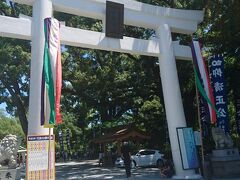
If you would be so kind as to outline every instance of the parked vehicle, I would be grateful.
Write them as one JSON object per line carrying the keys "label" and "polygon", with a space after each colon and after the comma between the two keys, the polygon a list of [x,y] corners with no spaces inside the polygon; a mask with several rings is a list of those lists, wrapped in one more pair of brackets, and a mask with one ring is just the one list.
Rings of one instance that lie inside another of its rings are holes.
{"label": "parked vehicle", "polygon": [[[145,149],[141,150],[137,153],[135,155],[131,156],[132,162],[131,167],[132,165],[132,168],[136,166],[155,166],[159,167],[163,165],[164,161],[163,154],[161,154],[159,150],[148,149]],[[115,166],[118,167],[124,167],[124,162],[120,156],[115,162]]]}
{"label": "parked vehicle", "polygon": [[[115,166],[120,168],[125,167],[123,159],[120,157],[118,157],[115,162]],[[135,168],[135,164],[132,160],[131,164],[131,168]]]}

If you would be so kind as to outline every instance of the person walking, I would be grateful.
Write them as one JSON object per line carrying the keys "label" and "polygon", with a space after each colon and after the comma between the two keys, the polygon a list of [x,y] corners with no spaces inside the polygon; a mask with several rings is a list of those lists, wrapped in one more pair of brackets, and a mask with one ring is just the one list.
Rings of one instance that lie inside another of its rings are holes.
{"label": "person walking", "polygon": [[104,152],[100,151],[99,154],[99,166],[103,166],[104,160]]}
{"label": "person walking", "polygon": [[129,144],[126,142],[124,142],[122,147],[121,150],[122,158],[124,161],[124,162],[126,173],[127,178],[130,177],[131,177],[131,156]]}

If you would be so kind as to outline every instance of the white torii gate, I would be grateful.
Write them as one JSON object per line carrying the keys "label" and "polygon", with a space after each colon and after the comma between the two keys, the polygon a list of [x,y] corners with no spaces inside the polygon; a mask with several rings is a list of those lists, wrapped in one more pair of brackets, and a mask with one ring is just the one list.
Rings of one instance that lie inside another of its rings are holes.
{"label": "white torii gate", "polygon": [[[172,41],[171,32],[187,34],[192,34],[197,30],[197,26],[203,19],[203,11],[183,10],[160,7],[146,4],[130,0],[109,0],[111,1],[124,4],[124,24],[145,28],[154,29],[158,37],[150,40],[145,40],[128,37],[121,39],[116,39],[105,37],[105,33],[97,32],[62,26],[60,30],[61,44],[80,47],[136,54],[151,56],[155,56],[159,58],[160,74],[162,83],[165,106],[172,153],[176,172],[175,179],[197,179],[202,176],[195,174],[194,170],[183,170],[177,136],[176,127],[186,127],[186,123],[179,84],[175,59],[192,60],[191,50],[188,46],[184,46]],[[15,2],[33,6],[33,18],[31,19],[0,16],[0,36],[8,37],[31,40],[32,42],[31,56],[30,93],[28,127],[28,135],[43,134],[48,134],[48,130],[40,126],[40,91],[44,44],[44,33],[43,22],[44,18],[52,16],[53,10],[96,19],[102,20],[104,27],[105,23],[106,0],[14,0]]]}

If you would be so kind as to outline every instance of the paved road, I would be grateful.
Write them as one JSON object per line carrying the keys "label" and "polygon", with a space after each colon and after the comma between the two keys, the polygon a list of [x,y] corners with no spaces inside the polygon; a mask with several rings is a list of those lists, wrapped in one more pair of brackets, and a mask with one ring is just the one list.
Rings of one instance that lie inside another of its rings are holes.
{"label": "paved road", "polygon": [[[77,180],[81,179],[92,180],[102,180],[106,179],[115,180],[126,180],[125,171],[125,169],[112,167],[99,167],[97,161],[98,160],[84,160],[86,161],[76,162],[60,163],[56,163],[56,180]],[[131,180],[157,180],[164,179],[160,177],[159,170],[156,168],[134,168],[136,169],[132,169],[132,177],[127,179]],[[21,174],[21,180],[25,180],[25,168],[23,168]],[[219,179],[211,179],[214,180],[240,180],[240,178],[230,179],[221,179],[217,178]]]}
{"label": "paved road", "polygon": [[[56,166],[56,179],[59,180],[65,180],[72,179],[70,180],[79,179],[100,179],[98,180],[109,179],[120,180],[125,179],[125,169],[121,168],[109,167],[108,168],[104,167],[99,167],[96,160],[89,160],[81,162],[57,163]],[[158,180],[160,179],[159,170],[156,168],[134,168],[136,169],[132,169],[132,177],[127,179],[150,180]]]}

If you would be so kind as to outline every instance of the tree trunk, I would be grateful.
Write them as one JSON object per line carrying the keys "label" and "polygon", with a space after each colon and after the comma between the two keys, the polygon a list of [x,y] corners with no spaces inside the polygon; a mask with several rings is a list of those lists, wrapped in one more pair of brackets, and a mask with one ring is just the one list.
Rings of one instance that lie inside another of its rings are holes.
{"label": "tree trunk", "polygon": [[17,113],[19,117],[20,122],[24,133],[25,135],[26,136],[27,136],[28,128],[28,123],[26,115],[26,110],[23,102],[21,98],[20,93],[19,87],[13,86],[12,88],[11,85],[7,82],[9,81],[6,81],[2,80],[2,82],[6,88],[7,88],[10,93],[12,97],[12,99],[14,103],[12,103],[16,106],[17,110]]}
{"label": "tree trunk", "polygon": [[14,97],[14,101],[16,105],[17,109],[18,116],[22,127],[23,131],[25,135],[26,136],[27,136],[28,128],[28,121],[26,115],[26,111],[24,106],[20,98],[21,97]]}

